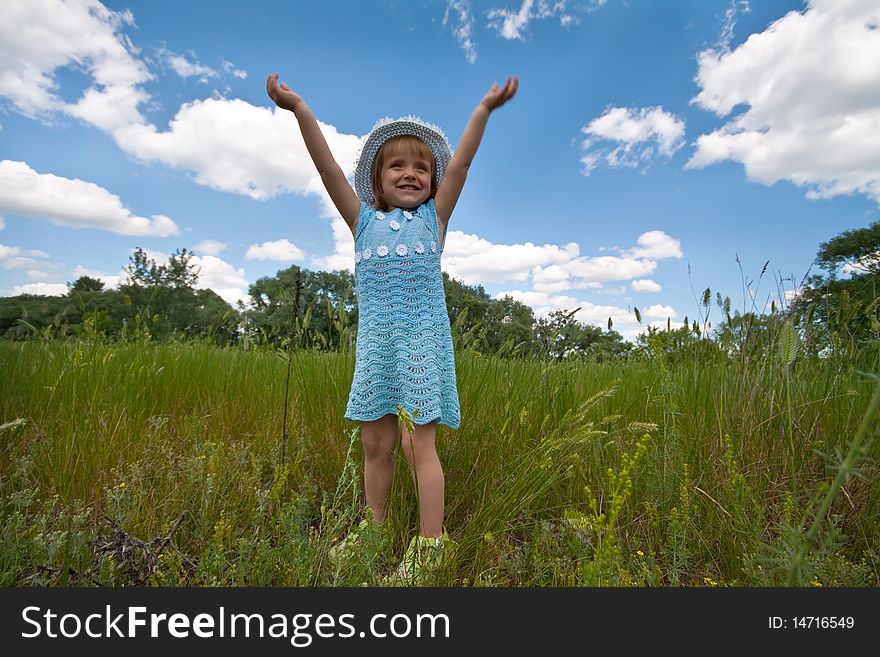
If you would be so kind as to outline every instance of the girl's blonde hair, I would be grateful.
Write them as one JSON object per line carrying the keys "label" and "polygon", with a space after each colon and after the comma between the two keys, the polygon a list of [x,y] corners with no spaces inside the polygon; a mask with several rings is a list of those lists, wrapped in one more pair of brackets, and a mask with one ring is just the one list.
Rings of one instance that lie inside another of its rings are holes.
{"label": "girl's blonde hair", "polygon": [[401,135],[387,140],[378,151],[372,165],[371,176],[372,190],[376,209],[383,211],[388,211],[392,209],[382,192],[381,171],[386,160],[400,153],[414,154],[430,162],[431,170],[431,185],[429,198],[434,198],[437,190],[436,165],[432,151],[424,141],[412,135]]}

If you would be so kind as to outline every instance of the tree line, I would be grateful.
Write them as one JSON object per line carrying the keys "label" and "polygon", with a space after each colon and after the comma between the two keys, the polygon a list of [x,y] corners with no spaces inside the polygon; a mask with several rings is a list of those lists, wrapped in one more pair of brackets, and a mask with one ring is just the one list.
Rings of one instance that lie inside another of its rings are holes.
{"label": "tree line", "polygon": [[[782,306],[771,301],[769,310],[758,303],[752,281],[744,282],[752,307],[732,311],[730,299],[706,289],[697,301],[697,316],[674,326],[644,326],[634,345],[625,341],[609,319],[605,328],[576,321],[577,308],[557,310],[538,319],[530,307],[509,296],[493,300],[481,286],[469,286],[443,273],[447,309],[457,350],[503,357],[533,357],[556,360],[584,357],[602,359],[661,353],[673,359],[694,350],[731,354],[759,351],[777,344],[782,335],[804,354],[854,354],[877,349],[880,338],[880,255],[880,225],[879,221],[865,228],[847,231],[820,245],[815,264],[824,271],[805,278],[796,295]],[[188,249],[177,250],[166,264],[158,264],[139,247],[131,254],[123,282],[115,289],[106,289],[103,281],[85,275],[70,283],[65,296],[22,295],[0,299],[0,339],[21,340],[33,336],[70,337],[86,334],[103,336],[109,339],[207,340],[219,345],[290,347],[325,350],[354,349],[358,314],[352,273],[312,271],[295,265],[259,279],[248,288],[249,303],[232,306],[210,289],[197,289],[199,272]],[[641,326],[639,308],[632,309]]]}

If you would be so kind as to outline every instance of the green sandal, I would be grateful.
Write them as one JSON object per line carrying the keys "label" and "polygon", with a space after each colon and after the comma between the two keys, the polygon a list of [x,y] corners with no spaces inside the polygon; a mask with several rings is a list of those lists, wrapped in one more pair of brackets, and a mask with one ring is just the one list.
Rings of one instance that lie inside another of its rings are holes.
{"label": "green sandal", "polygon": [[371,513],[368,513],[366,517],[359,522],[356,528],[352,529],[345,537],[336,543],[329,549],[328,553],[331,563],[336,565],[351,558],[357,553],[362,541],[361,535],[372,526],[375,522]]}
{"label": "green sandal", "polygon": [[398,567],[389,581],[393,584],[410,584],[417,585],[423,582],[428,575],[438,569],[457,544],[449,538],[445,529],[441,537],[429,537],[417,536],[413,537]]}

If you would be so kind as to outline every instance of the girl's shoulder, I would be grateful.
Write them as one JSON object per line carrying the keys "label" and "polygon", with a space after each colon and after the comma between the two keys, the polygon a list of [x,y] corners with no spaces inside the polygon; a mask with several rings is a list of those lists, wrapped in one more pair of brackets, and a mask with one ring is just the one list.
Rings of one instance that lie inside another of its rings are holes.
{"label": "girl's shoulder", "polygon": [[352,229],[352,230],[356,242],[364,227],[366,226],[371,215],[375,213],[375,208],[366,202],[361,201],[357,219]]}
{"label": "girl's shoulder", "polygon": [[428,198],[418,209],[419,212],[424,212],[430,217],[436,217],[436,210],[434,198]]}

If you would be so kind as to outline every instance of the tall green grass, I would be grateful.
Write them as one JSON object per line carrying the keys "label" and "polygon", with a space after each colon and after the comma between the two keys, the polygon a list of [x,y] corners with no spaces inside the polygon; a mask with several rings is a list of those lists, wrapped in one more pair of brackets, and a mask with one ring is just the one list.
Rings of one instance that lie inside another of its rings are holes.
{"label": "tall green grass", "polygon": [[[463,421],[458,431],[439,426],[438,447],[446,475],[447,528],[459,546],[432,583],[452,586],[667,585],[880,585],[880,492],[878,488],[877,379],[835,360],[807,360],[782,348],[760,357],[731,361],[709,351],[669,364],[659,351],[650,358],[619,363],[506,360],[460,353],[456,362]],[[286,462],[280,461],[287,353],[188,343],[112,343],[86,338],[73,342],[0,343],[0,585],[121,584],[188,585],[380,585],[417,527],[417,502],[402,457],[393,486],[389,522],[370,530],[357,559],[333,565],[327,551],[363,514],[358,425],[342,418],[354,366],[354,353],[292,352]]]}

